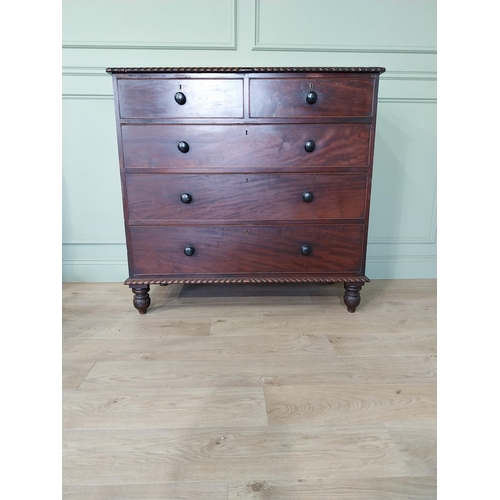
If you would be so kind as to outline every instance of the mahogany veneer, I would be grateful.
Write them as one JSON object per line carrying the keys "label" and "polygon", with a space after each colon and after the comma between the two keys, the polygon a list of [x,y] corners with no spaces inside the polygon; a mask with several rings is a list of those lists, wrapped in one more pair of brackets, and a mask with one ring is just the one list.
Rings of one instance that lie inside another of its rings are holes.
{"label": "mahogany veneer", "polygon": [[354,312],[360,301],[360,289],[369,280],[365,275],[366,250],[379,75],[385,68],[108,68],[113,77],[122,187],[130,277],[125,282],[134,292],[134,306],[144,315],[150,305],[149,290],[151,284],[188,283],[251,283],[300,282],[345,283],[344,301],[349,311]]}

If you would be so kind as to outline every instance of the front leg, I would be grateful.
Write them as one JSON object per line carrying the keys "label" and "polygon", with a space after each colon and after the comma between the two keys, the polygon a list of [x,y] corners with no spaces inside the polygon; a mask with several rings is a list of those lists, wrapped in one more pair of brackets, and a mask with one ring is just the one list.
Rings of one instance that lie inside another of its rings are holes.
{"label": "front leg", "polygon": [[134,294],[133,303],[135,308],[138,310],[139,314],[146,314],[147,310],[150,305],[151,301],[149,294],[150,286],[148,285],[144,286],[140,286],[130,285],[131,290]]}
{"label": "front leg", "polygon": [[360,292],[363,286],[363,283],[354,283],[356,284],[348,283],[344,283],[345,292],[344,295],[344,302],[347,307],[348,312],[354,313],[356,309],[360,302]]}

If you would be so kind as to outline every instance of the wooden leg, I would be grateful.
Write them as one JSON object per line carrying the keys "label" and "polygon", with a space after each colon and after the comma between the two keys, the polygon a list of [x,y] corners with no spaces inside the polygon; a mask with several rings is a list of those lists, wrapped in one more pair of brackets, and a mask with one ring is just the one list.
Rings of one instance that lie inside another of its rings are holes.
{"label": "wooden leg", "polygon": [[344,283],[345,292],[344,295],[344,302],[347,307],[348,312],[354,313],[356,309],[360,302],[360,292],[363,286],[363,283],[359,284],[359,283],[354,284],[350,283]]}
{"label": "wooden leg", "polygon": [[138,286],[130,286],[134,295],[133,301],[134,307],[138,310],[139,314],[146,314],[147,310],[150,305],[151,301],[149,294],[150,286],[146,285],[147,286],[136,287]]}

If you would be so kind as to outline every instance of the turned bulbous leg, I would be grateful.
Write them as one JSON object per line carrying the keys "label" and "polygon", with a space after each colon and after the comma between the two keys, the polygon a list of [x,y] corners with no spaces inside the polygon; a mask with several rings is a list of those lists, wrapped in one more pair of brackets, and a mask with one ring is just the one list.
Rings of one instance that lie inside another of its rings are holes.
{"label": "turned bulbous leg", "polygon": [[344,302],[347,307],[348,312],[354,313],[361,300],[360,296],[360,292],[364,284],[357,284],[345,283],[344,286],[345,290],[344,297]]}
{"label": "turned bulbous leg", "polygon": [[134,295],[133,301],[134,307],[138,310],[139,314],[146,314],[147,310],[150,305],[151,301],[149,294],[150,286],[146,285],[141,287],[135,286],[130,286]]}

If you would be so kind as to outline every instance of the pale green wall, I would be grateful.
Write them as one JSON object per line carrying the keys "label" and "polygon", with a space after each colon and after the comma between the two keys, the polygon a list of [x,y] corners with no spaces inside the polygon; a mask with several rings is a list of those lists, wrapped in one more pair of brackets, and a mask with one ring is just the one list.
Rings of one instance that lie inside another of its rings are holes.
{"label": "pale green wall", "polygon": [[367,265],[367,275],[371,278],[431,278],[436,276],[436,1],[423,0],[63,0],[63,281],[121,281],[128,277],[127,269],[111,79],[104,71],[106,67],[136,66],[382,66],[388,69],[381,77]]}

